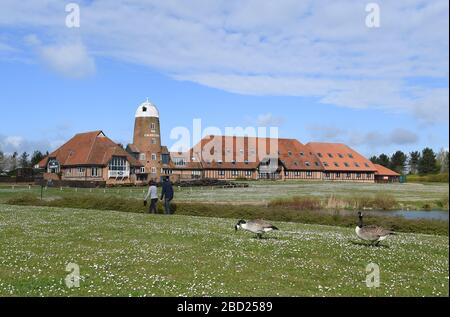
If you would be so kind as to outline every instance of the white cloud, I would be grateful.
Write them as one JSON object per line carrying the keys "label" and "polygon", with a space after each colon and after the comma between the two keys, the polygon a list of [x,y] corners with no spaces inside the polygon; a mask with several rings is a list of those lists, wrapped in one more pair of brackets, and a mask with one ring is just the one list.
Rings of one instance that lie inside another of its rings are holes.
{"label": "white cloud", "polygon": [[25,37],[25,42],[36,50],[39,57],[46,66],[68,78],[82,78],[94,74],[96,68],[94,59],[89,55],[85,46],[79,39],[71,42],[60,43],[52,45],[48,45],[42,44],[41,40],[36,35],[32,34]]}
{"label": "white cloud", "polygon": [[[439,88],[410,83],[411,78],[433,78],[444,81],[448,79],[448,0],[420,1],[377,1],[381,8],[381,28],[369,30],[365,25],[365,3],[357,0],[343,1],[252,0],[242,1],[164,1],[150,0],[94,1],[81,3],[81,26],[79,30],[64,28],[65,8],[57,1],[22,1],[4,0],[0,12],[0,24],[12,28],[19,26],[32,28],[58,44],[42,47],[40,55],[49,66],[67,75],[78,77],[92,73],[95,69],[94,61],[87,52],[155,68],[180,80],[186,80],[240,94],[269,95],[283,95],[315,97],[322,102],[344,107],[361,108],[374,108],[407,113],[427,123],[448,120],[448,97],[448,83]],[[66,39],[76,37],[83,40],[75,44],[67,44]],[[447,115],[434,115],[446,111]]]}
{"label": "white cloud", "polygon": [[0,135],[0,151],[5,152],[3,153],[11,154],[15,152],[21,153],[26,152],[30,154],[37,150],[44,152],[54,150],[57,146],[62,144],[61,141],[57,142],[51,142],[47,140],[34,140],[26,139],[21,136],[10,136]]}

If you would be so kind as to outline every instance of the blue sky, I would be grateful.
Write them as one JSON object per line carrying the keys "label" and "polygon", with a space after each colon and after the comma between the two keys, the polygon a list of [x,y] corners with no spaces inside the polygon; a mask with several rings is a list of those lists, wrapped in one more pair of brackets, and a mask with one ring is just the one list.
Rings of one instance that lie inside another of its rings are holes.
{"label": "blue sky", "polygon": [[192,128],[192,119],[201,118],[204,127],[279,126],[281,137],[298,138],[301,142],[316,141],[344,142],[366,155],[392,152],[398,149],[409,151],[429,146],[437,150],[448,145],[448,1],[379,1],[381,22],[380,28],[368,29],[364,21],[367,14],[364,1],[294,1],[151,1],[129,0],[113,5],[104,1],[80,1],[80,28],[65,27],[65,1],[5,1],[0,2],[0,150],[7,152],[15,151],[51,150],[77,133],[100,129],[117,142],[128,143],[132,137],[135,110],[147,97],[159,107],[161,118],[163,143],[171,146],[170,131],[177,126]]}

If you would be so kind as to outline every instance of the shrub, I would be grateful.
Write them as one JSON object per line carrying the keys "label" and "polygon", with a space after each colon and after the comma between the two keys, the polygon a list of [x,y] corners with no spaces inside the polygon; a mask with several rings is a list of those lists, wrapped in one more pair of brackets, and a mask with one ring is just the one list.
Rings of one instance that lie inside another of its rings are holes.
{"label": "shrub", "polygon": [[296,196],[291,198],[285,199],[286,198],[272,200],[268,205],[268,207],[273,208],[273,207],[290,208],[297,210],[307,211],[318,210],[322,209],[322,203],[318,198],[308,197],[302,197]]}
{"label": "shrub", "polygon": [[375,197],[373,201],[373,204],[374,208],[378,208],[382,210],[390,210],[394,209],[397,205],[397,202],[394,196],[384,193],[378,193]]}

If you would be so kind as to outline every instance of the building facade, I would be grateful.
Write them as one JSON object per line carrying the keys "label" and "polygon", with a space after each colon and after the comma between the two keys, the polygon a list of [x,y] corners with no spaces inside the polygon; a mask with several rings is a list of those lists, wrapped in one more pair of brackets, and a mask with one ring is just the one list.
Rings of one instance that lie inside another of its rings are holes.
{"label": "building facade", "polygon": [[133,142],[127,145],[126,150],[111,140],[101,131],[97,131],[78,134],[39,163],[37,166],[45,170],[44,179],[72,181],[102,181],[109,185],[130,184],[145,184],[150,180],[159,181],[164,177],[169,177],[173,182],[197,179],[213,179],[232,180],[241,179],[264,180],[295,180],[372,183],[377,182],[397,182],[400,175],[382,166],[375,165],[369,160],[345,144],[338,143],[312,142],[304,144],[295,139],[225,136],[211,135],[205,137],[187,152],[169,152],[168,148],[162,145],[160,117],[157,107],[147,100],[137,108],[135,115]]}

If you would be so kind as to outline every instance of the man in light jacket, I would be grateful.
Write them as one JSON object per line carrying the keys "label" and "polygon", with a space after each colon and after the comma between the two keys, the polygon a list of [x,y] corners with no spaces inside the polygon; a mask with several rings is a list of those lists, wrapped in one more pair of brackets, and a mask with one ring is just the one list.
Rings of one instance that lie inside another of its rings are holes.
{"label": "man in light jacket", "polygon": [[149,184],[149,189],[147,194],[143,201],[147,202],[148,198],[150,198],[150,202],[149,213],[156,214],[157,210],[157,204],[158,200],[157,189],[156,184],[152,181],[150,181]]}

